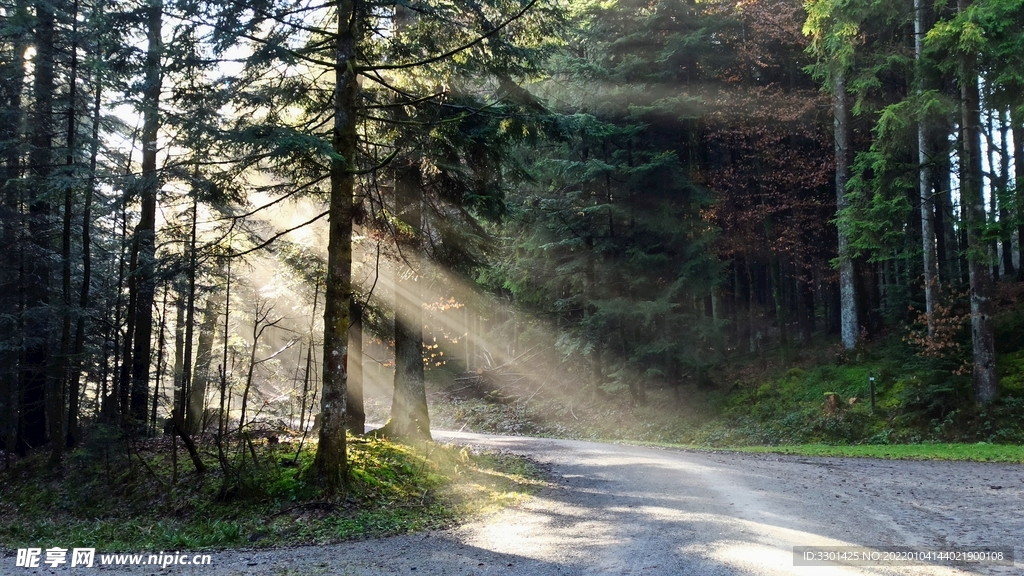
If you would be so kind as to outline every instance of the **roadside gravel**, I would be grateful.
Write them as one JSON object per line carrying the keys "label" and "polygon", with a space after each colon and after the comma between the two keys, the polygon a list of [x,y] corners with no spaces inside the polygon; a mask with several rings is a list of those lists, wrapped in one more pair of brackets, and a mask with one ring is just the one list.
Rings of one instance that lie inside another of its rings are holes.
{"label": "roadside gravel", "polygon": [[548,470],[553,485],[523,504],[454,529],[336,545],[264,550],[238,550],[213,553],[212,565],[197,567],[107,567],[91,569],[37,570],[13,569],[13,559],[3,559],[6,574],[197,574],[212,576],[259,575],[314,575],[439,574],[443,575],[648,574],[698,575],[853,574],[1024,574],[1024,564],[1000,566],[830,567],[794,565],[793,546],[923,547],[959,551],[967,547],[1013,548],[1024,555],[1024,469],[1021,465],[830,458],[702,452],[561,440],[437,432],[436,440],[465,443],[527,455]]}

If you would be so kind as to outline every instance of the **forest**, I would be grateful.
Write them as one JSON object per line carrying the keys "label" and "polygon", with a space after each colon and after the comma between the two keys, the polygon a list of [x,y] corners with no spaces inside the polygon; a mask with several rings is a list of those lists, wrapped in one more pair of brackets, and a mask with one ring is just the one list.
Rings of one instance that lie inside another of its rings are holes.
{"label": "forest", "polygon": [[[798,396],[808,374],[852,370],[857,384],[842,390],[842,375],[825,377],[793,424],[810,432],[782,439],[861,442],[873,438],[1021,443],[1024,402],[1024,188],[1024,3],[1020,0],[258,0],[0,0],[0,442],[7,470],[35,457],[49,474],[73,482],[83,469],[79,456],[120,451],[123,465],[160,479],[156,451],[173,459],[173,476],[216,474],[219,499],[255,487],[265,473],[290,491],[298,479],[334,495],[365,479],[366,443],[378,437],[413,443],[429,439],[435,411],[455,427],[477,400],[501,408],[548,402],[570,423],[607,410],[657,410],[662,423],[713,407],[746,422],[785,420],[764,406]],[[280,442],[292,451],[291,469],[266,471]],[[741,442],[779,444],[779,431]],[[871,413],[863,391],[870,370]]]}

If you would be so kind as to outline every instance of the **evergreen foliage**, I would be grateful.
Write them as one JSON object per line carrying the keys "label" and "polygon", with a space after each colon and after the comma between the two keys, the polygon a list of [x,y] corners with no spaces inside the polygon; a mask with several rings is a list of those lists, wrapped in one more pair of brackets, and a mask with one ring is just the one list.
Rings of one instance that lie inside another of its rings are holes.
{"label": "evergreen foliage", "polygon": [[570,393],[605,402],[644,404],[653,388],[720,390],[719,367],[771,354],[787,363],[796,347],[840,333],[848,349],[861,339],[902,338],[933,392],[921,414],[942,418],[961,403],[1014,405],[1016,375],[996,365],[995,333],[1018,303],[1024,218],[1024,72],[1021,0],[975,0],[957,5],[867,0],[620,1],[478,0],[232,0],[142,0],[108,4],[83,0],[0,0],[0,438],[7,461],[46,448],[55,469],[96,423],[118,426],[125,436],[153,434],[162,423],[185,444],[197,473],[210,457],[193,442],[213,443],[226,485],[236,480],[232,451],[255,453],[250,432],[268,411],[306,438],[318,411],[320,455],[310,469],[328,491],[341,492],[347,479],[345,427],[348,395],[349,336],[363,358],[391,367],[392,350],[400,349],[394,409],[384,433],[409,438],[430,436],[424,369],[458,357],[461,380],[479,382],[523,367],[526,348],[546,348],[544,366]]}

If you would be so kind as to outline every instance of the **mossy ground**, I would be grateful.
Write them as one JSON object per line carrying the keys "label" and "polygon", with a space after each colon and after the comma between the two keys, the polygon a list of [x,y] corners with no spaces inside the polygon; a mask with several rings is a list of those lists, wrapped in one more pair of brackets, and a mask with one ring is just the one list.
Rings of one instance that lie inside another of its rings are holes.
{"label": "mossy ground", "polygon": [[176,483],[171,458],[171,444],[167,438],[127,441],[110,429],[94,428],[84,446],[72,452],[61,469],[48,470],[45,454],[31,455],[0,474],[0,540],[5,548],[34,547],[94,547],[101,551],[147,551],[313,544],[402,533],[447,526],[473,515],[516,502],[543,484],[539,470],[528,461],[508,455],[476,452],[464,447],[424,442],[411,447],[379,439],[350,438],[351,482],[345,495],[326,499],[307,474],[316,446],[303,449],[296,460],[296,447],[285,442],[272,446],[264,442],[254,445],[257,461],[241,467],[239,454],[232,455],[233,471],[227,484],[213,453],[202,453],[211,470],[199,476],[181,448]]}

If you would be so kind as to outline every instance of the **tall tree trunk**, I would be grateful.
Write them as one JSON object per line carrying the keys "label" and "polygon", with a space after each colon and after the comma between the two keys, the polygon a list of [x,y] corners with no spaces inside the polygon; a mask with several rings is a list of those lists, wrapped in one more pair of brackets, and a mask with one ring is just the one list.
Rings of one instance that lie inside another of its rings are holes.
{"label": "tall tree trunk", "polygon": [[350,309],[351,322],[348,341],[348,375],[347,400],[346,404],[348,429],[354,434],[362,435],[365,431],[364,387],[363,364],[363,342],[362,323],[363,307],[361,302],[353,297]]}
{"label": "tall tree trunk", "polygon": [[[130,344],[133,327],[132,320],[133,298],[134,294],[130,288],[131,279],[127,278],[129,285],[129,305],[127,309],[122,304],[126,278],[126,268],[131,271],[131,265],[125,261],[128,257],[127,212],[125,196],[120,215],[121,229],[117,268],[116,296],[113,307],[114,314],[112,351],[113,365],[109,395],[105,394],[101,411],[104,420],[108,422],[120,422],[123,416],[123,404],[121,391],[126,378],[125,367],[125,360],[130,361]],[[124,341],[121,340],[122,311],[126,311]],[[116,228],[118,218],[115,217],[114,227]]]}
{"label": "tall tree trunk", "polygon": [[138,279],[135,274],[138,264],[138,247],[135,237],[131,241],[131,253],[128,265],[128,273],[127,277],[128,297],[124,335],[122,345],[121,362],[117,387],[119,414],[119,422],[125,422],[129,414],[131,395],[131,380],[133,361],[133,345],[135,338],[137,319],[138,290],[137,289]]}
{"label": "tall tree trunk", "polygon": [[811,281],[799,277],[795,279],[797,291],[798,307],[800,319],[800,329],[801,341],[807,343],[811,341],[815,327],[815,308],[814,291]]}
{"label": "tall tree trunk", "polygon": [[744,261],[748,288],[747,309],[747,319],[749,343],[749,352],[753,353],[757,352],[760,344],[760,331],[757,329],[755,307],[756,300],[754,279],[751,267],[751,258],[749,254],[745,254]]}
{"label": "tall tree trunk", "polygon": [[[834,128],[836,172],[835,177],[837,204],[837,214],[849,207],[845,196],[849,175],[849,111],[844,72],[841,70],[836,73],[834,80]],[[858,320],[853,262],[849,252],[849,238],[844,226],[838,225],[839,288],[840,298],[840,317],[842,342],[845,349],[852,349],[856,344],[858,336]]]}
{"label": "tall tree trunk", "polygon": [[143,128],[142,133],[143,146],[140,221],[135,230],[137,257],[137,267],[134,272],[137,297],[135,310],[135,330],[131,372],[131,390],[130,411],[137,424],[144,424],[146,420],[150,377],[152,321],[155,290],[155,223],[157,196],[160,184],[157,168],[157,142],[160,123],[159,106],[161,89],[162,19],[163,5],[162,0],[149,0],[146,12],[147,40],[147,51],[145,65],[145,81],[142,97]]}
{"label": "tall tree trunk", "polygon": [[156,383],[151,404],[151,410],[149,419],[150,425],[150,435],[155,434],[156,430],[158,403],[165,365],[164,356],[166,344],[167,304],[169,289],[165,287],[163,294],[159,319],[159,327],[157,353],[157,372],[155,382]]}
{"label": "tall tree trunk", "polygon": [[[922,238],[924,277],[927,329],[929,338],[935,337],[935,322],[934,313],[937,296],[937,267],[935,251],[934,204],[931,188],[932,181],[930,166],[929,130],[925,120],[920,120],[917,127],[918,155],[918,180]],[[923,43],[925,31],[923,0],[914,0],[915,17],[914,21],[915,35],[915,54],[919,67],[923,67]],[[918,93],[920,94],[924,80],[920,79],[918,85]]]}
{"label": "tall tree trunk", "polygon": [[[4,335],[0,354],[0,378],[7,393],[5,400],[5,412],[1,414],[6,425],[1,432],[5,435],[5,465],[10,466],[10,455],[21,443],[18,436],[21,390],[20,372],[23,367],[18,352],[23,346],[20,314],[21,301],[18,297],[20,286],[21,203],[18,185],[22,177],[22,128],[23,124],[22,95],[24,85],[25,65],[24,57],[29,41],[28,35],[23,30],[15,30],[12,38],[3,38],[12,44],[12,58],[0,66],[0,72],[7,81],[0,84],[0,144],[3,148],[3,170],[0,174],[0,217],[2,234],[0,256],[0,308],[11,313],[0,321],[0,334]],[[27,7],[23,1],[18,1],[11,15],[22,21],[28,20]]]}
{"label": "tall tree trunk", "polygon": [[253,329],[252,333],[253,339],[245,383],[243,390],[241,407],[238,431],[240,435],[243,433],[245,424],[249,393],[253,382],[254,372],[257,365],[256,356],[260,338],[267,319],[270,313],[268,304],[257,298],[253,322]]}
{"label": "tall tree trunk", "polygon": [[[999,185],[998,172],[995,167],[995,135],[996,131],[994,115],[989,109],[988,120],[983,126],[983,132],[986,145],[982,148],[986,154],[987,158],[988,173],[982,172],[988,178],[990,195],[989,194],[990,206],[986,219],[992,229],[997,229],[998,225],[997,218],[998,210],[997,206]],[[999,280],[1000,272],[998,253],[998,232],[990,239],[989,248],[990,260],[992,275],[995,280]],[[980,117],[980,103],[979,105],[979,119]]]}
{"label": "tall tree trunk", "polygon": [[51,345],[50,320],[52,315],[50,305],[52,230],[50,197],[54,159],[52,146],[54,134],[53,103],[55,95],[54,69],[55,61],[55,17],[53,4],[45,0],[36,3],[34,78],[33,86],[34,100],[30,116],[31,132],[29,136],[29,216],[28,231],[32,240],[31,251],[24,262],[25,318],[24,326],[25,340],[22,365],[22,440],[29,446],[41,446],[48,438],[62,444],[63,396],[54,364],[58,360],[50,355]]}
{"label": "tall tree trunk", "polygon": [[193,347],[194,339],[197,261],[196,254],[198,201],[195,190],[193,191],[192,206],[190,217],[190,236],[187,249],[188,259],[187,273],[188,285],[186,294],[185,317],[185,329],[182,378],[182,402],[174,411],[175,427],[183,433],[187,433],[186,426],[186,413],[190,410],[192,391],[193,369]]}
{"label": "tall tree trunk", "polygon": [[230,323],[231,263],[230,244],[226,260],[225,289],[225,316],[222,335],[222,356],[219,371],[219,404],[217,441],[218,449],[223,465],[224,460],[222,439],[227,430],[229,415],[225,409],[225,398],[227,390]]}
{"label": "tall tree trunk", "polygon": [[788,320],[785,302],[784,285],[783,279],[784,275],[781,258],[779,255],[769,256],[769,272],[772,286],[771,289],[775,310],[776,320],[779,330],[780,343],[785,355],[785,350],[788,345],[788,341],[787,326]]}
{"label": "tall tree trunk", "polygon": [[185,321],[185,295],[178,291],[175,302],[176,311],[175,324],[175,336],[174,363],[172,371],[173,389],[172,412],[178,412],[184,404],[184,388],[183,381],[184,377]]}
{"label": "tall tree trunk", "polygon": [[355,0],[336,0],[338,28],[335,40],[333,123],[332,148],[336,155],[331,161],[330,174],[329,236],[324,321],[324,360],[321,402],[321,423],[315,466],[320,482],[329,493],[342,490],[347,474],[345,423],[345,401],[347,393],[347,346],[350,301],[352,296],[351,275],[352,246],[351,241],[353,213],[355,156],[357,147],[356,116],[358,85],[355,72],[357,35],[362,27],[362,9]]}
{"label": "tall tree trunk", "polygon": [[[102,95],[102,67],[97,67],[94,79],[94,86],[90,150],[89,177],[84,191],[81,235],[82,279],[79,294],[79,310],[76,325],[72,366],[69,379],[68,447],[75,446],[79,438],[78,420],[81,368],[83,360],[85,328],[87,311],[90,305],[90,294],[92,271],[91,244],[92,208],[93,197],[97,179],[97,162],[99,147],[99,130]],[[97,41],[97,54],[101,53],[102,43]]]}
{"label": "tall tree trunk", "polygon": [[[1002,257],[1002,264],[1004,273],[1008,278],[1013,278],[1015,274],[1013,261],[1011,211],[1009,207],[1011,203],[1008,193],[1010,168],[1010,154],[1008,141],[1009,133],[1008,117],[1006,109],[1000,109],[998,119],[999,124],[998,131],[1000,138],[999,150],[1000,154],[1000,169],[998,177],[998,184],[996,188],[999,194],[999,227],[1001,239]],[[996,191],[992,191],[995,197]]]}
{"label": "tall tree trunk", "polygon": [[1024,114],[1014,107],[1011,111],[1011,119],[1013,128],[1014,154],[1014,170],[1016,187],[1016,203],[1018,227],[1017,231],[1018,243],[1018,281],[1024,281]]}
{"label": "tall tree trunk", "polygon": [[[72,183],[75,179],[74,172],[77,124],[78,20],[79,5],[77,0],[72,3],[72,41],[70,49],[71,55],[68,82],[69,86],[65,145],[66,149],[65,167],[67,183],[63,191],[64,201],[61,260],[62,264],[62,323],[57,375],[57,383],[60,397],[59,402],[55,401],[51,418],[59,418],[63,425],[59,437],[53,437],[51,462],[55,463],[60,461],[65,445],[71,444],[70,431],[71,408],[65,412],[64,397],[73,348],[72,333],[73,298],[72,293],[72,236],[74,197],[75,191]],[[69,392],[70,403],[74,405],[77,414],[78,392],[77,381]]]}
{"label": "tall tree trunk", "polygon": [[[300,422],[300,429],[304,434],[306,429],[307,403],[309,399],[310,382],[313,364],[314,350],[314,333],[315,321],[311,319],[310,324],[309,341],[307,349],[306,362],[303,379],[303,389],[301,399]],[[314,287],[314,297],[311,317],[315,319],[316,315],[321,281],[318,277]]]}
{"label": "tall tree trunk", "polygon": [[[978,403],[984,405],[995,399],[998,391],[992,321],[994,284],[989,268],[992,258],[982,237],[982,231],[986,222],[982,185],[980,108],[976,56],[973,52],[964,52],[960,58],[960,78],[962,122],[961,194],[967,217],[965,223],[967,231],[969,277],[971,292],[971,307],[973,358],[974,362],[973,373],[974,387]],[[961,13],[971,4],[972,0],[958,0],[958,8]]]}
{"label": "tall tree trunk", "polygon": [[216,326],[222,299],[219,295],[219,291],[215,291],[207,298],[197,344],[195,368],[190,389],[189,407],[186,422],[186,432],[190,434],[199,434],[202,430],[206,396],[211,374],[211,369]]}
{"label": "tall tree trunk", "polygon": [[960,283],[961,275],[959,267],[959,249],[955,228],[956,220],[953,209],[951,195],[951,166],[947,141],[950,133],[945,129],[934,131],[931,150],[936,154],[933,172],[935,195],[935,231],[938,242],[937,255],[940,265],[940,277],[942,282],[955,287]]}
{"label": "tall tree trunk", "polygon": [[[421,270],[407,269],[396,272],[395,289],[395,364],[394,391],[389,421],[384,430],[387,435],[404,439],[430,439],[430,433],[425,391],[422,346],[423,313],[420,274]],[[395,199],[401,221],[412,231],[399,238],[403,259],[415,268],[419,261],[419,238],[422,227],[422,192],[420,184],[420,164],[413,160],[406,160],[395,171]]]}

